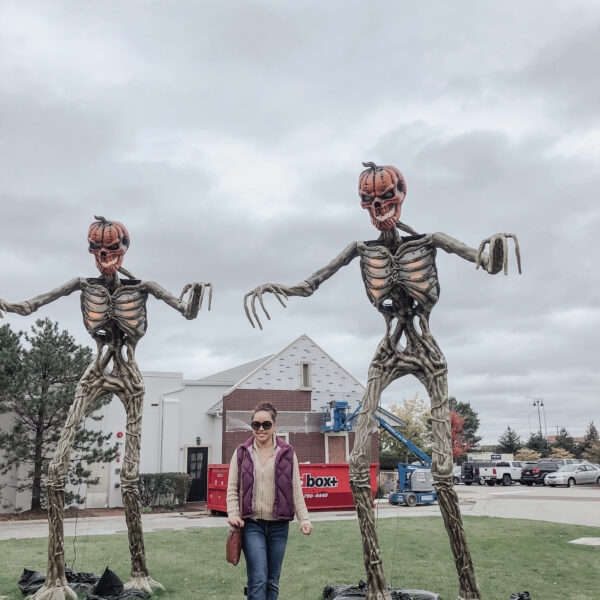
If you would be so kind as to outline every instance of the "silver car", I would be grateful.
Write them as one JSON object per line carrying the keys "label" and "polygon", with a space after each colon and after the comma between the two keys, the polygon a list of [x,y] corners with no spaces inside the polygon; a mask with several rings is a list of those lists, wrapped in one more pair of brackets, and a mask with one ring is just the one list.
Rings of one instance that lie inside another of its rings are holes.
{"label": "silver car", "polygon": [[600,470],[591,464],[570,464],[561,466],[557,471],[547,474],[545,478],[545,484],[555,488],[558,485],[564,485],[568,487],[578,484],[587,484],[600,483]]}

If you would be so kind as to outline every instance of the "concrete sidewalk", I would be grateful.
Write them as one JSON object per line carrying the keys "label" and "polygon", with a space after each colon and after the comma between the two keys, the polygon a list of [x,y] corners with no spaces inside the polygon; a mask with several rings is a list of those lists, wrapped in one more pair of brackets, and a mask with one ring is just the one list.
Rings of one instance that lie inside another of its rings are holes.
{"label": "concrete sidewalk", "polygon": [[[526,519],[600,527],[600,488],[579,486],[568,489],[555,489],[543,487],[529,488],[521,486],[501,487],[476,487],[457,486],[462,515]],[[170,531],[208,527],[227,527],[226,516],[210,516],[203,512],[142,514],[143,528],[146,533],[157,531]],[[127,533],[124,515],[114,516],[64,519],[65,536],[83,536]],[[0,540],[32,538],[46,538],[48,533],[47,520],[0,522]],[[440,516],[440,510],[437,504],[412,507],[390,505],[386,498],[376,502],[375,514],[377,519],[394,519],[422,516]],[[356,511],[339,511],[310,512],[311,520],[316,523],[329,520],[357,520]]]}
{"label": "concrete sidewalk", "polygon": [[[182,513],[144,514],[142,518],[144,532],[169,531],[210,527],[227,527],[226,516],[209,516],[204,513],[191,513]],[[127,534],[124,515],[106,517],[70,518],[64,521],[64,536],[78,536],[83,537],[92,535]],[[46,538],[48,533],[47,520],[31,520],[29,521],[10,521],[0,522],[0,540],[34,538]],[[376,504],[376,518],[385,518],[440,515],[438,505],[420,506],[412,508],[391,506],[386,500]],[[356,511],[333,511],[329,512],[311,512],[310,517],[313,522],[332,520],[356,520],[357,516]],[[472,504],[461,505],[464,514]]]}

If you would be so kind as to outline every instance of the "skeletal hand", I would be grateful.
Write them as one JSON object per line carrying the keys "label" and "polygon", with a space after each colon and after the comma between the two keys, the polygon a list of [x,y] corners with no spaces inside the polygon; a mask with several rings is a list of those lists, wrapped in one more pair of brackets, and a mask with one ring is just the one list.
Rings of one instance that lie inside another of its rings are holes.
{"label": "skeletal hand", "polygon": [[206,289],[209,289],[208,310],[210,311],[212,303],[212,283],[193,282],[184,286],[178,300],[181,304],[186,293],[190,292],[183,315],[187,319],[194,319],[201,308]]}
{"label": "skeletal hand", "polygon": [[263,294],[268,292],[274,294],[284,308],[287,306],[282,298],[282,296],[287,300],[291,291],[288,287],[281,285],[268,283],[259,286],[244,296],[244,308],[248,319],[253,327],[255,327],[255,325],[248,307],[248,298],[251,297],[251,302],[250,302],[252,313],[260,329],[263,329],[262,324],[258,316],[256,305],[256,300],[258,300],[268,320],[270,320],[270,316],[264,304],[262,297]]}
{"label": "skeletal hand", "polygon": [[508,273],[508,238],[512,238],[514,241],[519,275],[521,272],[521,263],[519,242],[516,234],[508,233],[497,233],[485,239],[480,243],[476,260],[476,270],[484,263],[485,267],[484,249],[489,243],[489,253],[487,257],[487,272],[494,275],[503,269],[506,276]]}

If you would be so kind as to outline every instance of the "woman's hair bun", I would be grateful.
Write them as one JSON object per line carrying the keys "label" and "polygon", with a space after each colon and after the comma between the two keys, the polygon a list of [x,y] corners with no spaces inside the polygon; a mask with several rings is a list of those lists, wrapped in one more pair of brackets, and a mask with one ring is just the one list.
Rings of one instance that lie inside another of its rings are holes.
{"label": "woman's hair bun", "polygon": [[254,408],[253,415],[259,411],[266,411],[270,413],[274,422],[276,420],[277,412],[276,408],[269,402],[261,402]]}

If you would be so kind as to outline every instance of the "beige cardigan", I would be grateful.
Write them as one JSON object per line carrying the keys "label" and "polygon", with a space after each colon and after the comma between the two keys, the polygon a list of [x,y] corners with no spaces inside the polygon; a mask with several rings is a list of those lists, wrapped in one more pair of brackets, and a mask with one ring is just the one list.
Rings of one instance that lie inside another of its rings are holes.
{"label": "beige cardigan", "polygon": [[[275,455],[275,448],[264,466],[261,464],[256,441],[254,441],[252,448],[255,467],[254,480],[254,495],[253,502],[255,519],[274,520],[273,511],[275,496],[275,477],[274,473]],[[310,523],[310,521],[303,494],[299,472],[298,460],[294,452],[293,463],[293,505],[295,514],[301,526]],[[227,510],[229,518],[235,517],[240,518],[239,498],[237,489],[238,477],[237,450],[233,454],[230,464],[227,494]]]}

